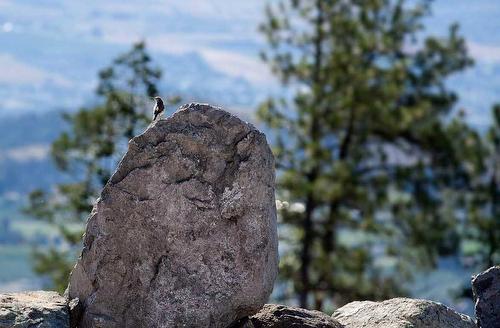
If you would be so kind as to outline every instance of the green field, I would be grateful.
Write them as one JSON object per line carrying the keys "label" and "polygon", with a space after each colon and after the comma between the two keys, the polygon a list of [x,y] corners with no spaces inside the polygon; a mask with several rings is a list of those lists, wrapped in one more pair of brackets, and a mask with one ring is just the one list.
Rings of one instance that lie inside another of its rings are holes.
{"label": "green field", "polygon": [[42,279],[34,273],[32,268],[33,260],[33,251],[35,246],[47,246],[59,235],[56,227],[45,222],[29,218],[19,209],[23,206],[20,201],[10,201],[0,197],[0,236],[15,237],[11,240],[4,238],[4,243],[0,244],[0,292],[17,291],[43,287]]}
{"label": "green field", "polygon": [[31,265],[32,247],[27,245],[0,245],[0,283],[4,283],[24,278],[32,278],[36,277],[35,273],[32,270]]}

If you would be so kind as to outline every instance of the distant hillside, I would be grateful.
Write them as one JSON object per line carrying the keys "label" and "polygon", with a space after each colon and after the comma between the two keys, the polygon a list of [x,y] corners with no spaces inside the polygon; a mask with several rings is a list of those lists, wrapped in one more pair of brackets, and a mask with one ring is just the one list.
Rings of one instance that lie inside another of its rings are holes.
{"label": "distant hillside", "polygon": [[61,112],[55,111],[46,112],[35,114],[31,113],[27,114],[4,117],[0,120],[0,131],[2,131],[2,136],[0,139],[0,151],[7,149],[34,144],[42,144],[51,142],[63,131],[65,124]]}
{"label": "distant hillside", "polygon": [[36,188],[46,188],[53,184],[65,179],[65,177],[58,172],[52,163],[49,156],[50,146],[51,142],[63,131],[65,125],[60,112],[53,112],[17,116],[13,117],[5,117],[0,120],[0,131],[2,131],[2,136],[0,139],[0,196],[6,192],[15,193],[26,193]]}

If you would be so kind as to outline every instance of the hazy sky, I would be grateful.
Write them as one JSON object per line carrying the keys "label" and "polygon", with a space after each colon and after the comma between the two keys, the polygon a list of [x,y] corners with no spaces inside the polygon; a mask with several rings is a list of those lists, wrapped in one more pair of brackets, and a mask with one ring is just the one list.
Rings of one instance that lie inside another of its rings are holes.
{"label": "hazy sky", "polygon": [[[258,52],[264,43],[257,32],[257,25],[262,19],[265,0],[240,1],[224,0],[152,0],[148,1],[98,0],[76,1],[50,0],[0,0],[0,114],[10,114],[28,110],[40,111],[54,108],[54,103],[64,108],[87,99],[95,83],[96,71],[125,49],[134,41],[144,38],[155,55],[159,56],[162,66],[173,67],[179,86],[188,90],[199,86],[198,72],[204,71],[205,77],[220,73],[213,83],[227,88],[226,93],[231,95],[235,79],[247,86],[236,90],[233,98],[236,99],[245,92],[261,93],[274,82],[267,68],[258,58]],[[500,98],[497,93],[500,82],[500,25],[500,2],[487,0],[436,0],[433,7],[433,16],[426,20],[427,28],[433,33],[443,34],[451,22],[460,21],[462,33],[467,37],[470,52],[477,61],[477,67],[453,79],[449,82],[459,91],[462,105],[468,109],[470,121],[480,126],[488,122],[488,109],[491,103]],[[189,71],[190,59],[182,60],[187,54],[198,60],[196,68]],[[214,87],[203,92],[220,92]],[[186,68],[185,74],[180,68]]]}

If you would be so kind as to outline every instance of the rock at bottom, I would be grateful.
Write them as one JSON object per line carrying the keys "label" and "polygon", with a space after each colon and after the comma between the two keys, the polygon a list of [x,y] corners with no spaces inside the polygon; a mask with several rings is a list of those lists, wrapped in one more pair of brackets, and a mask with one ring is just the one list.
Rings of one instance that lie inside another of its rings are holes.
{"label": "rock at bottom", "polygon": [[500,266],[495,266],[473,277],[472,282],[472,286],[475,303],[475,312],[478,322],[479,327],[484,328],[500,328]]}
{"label": "rock at bottom", "polygon": [[41,328],[69,328],[69,313],[65,298],[55,292],[41,291],[32,291],[34,292],[0,294],[0,328],[20,327]]}
{"label": "rock at bottom", "polygon": [[340,322],[346,328],[370,327],[371,328],[472,328],[476,327],[475,323],[470,317],[459,313],[439,303],[426,300],[422,300],[403,298],[395,298],[381,302],[373,302],[369,301],[355,302],[350,303],[342,307],[335,312],[332,317]]}
{"label": "rock at bottom", "polygon": [[315,311],[281,305],[267,304],[256,314],[248,318],[243,319],[231,326],[231,328],[286,328],[290,327],[313,328],[342,328],[343,326],[337,321],[326,314],[318,311]]}

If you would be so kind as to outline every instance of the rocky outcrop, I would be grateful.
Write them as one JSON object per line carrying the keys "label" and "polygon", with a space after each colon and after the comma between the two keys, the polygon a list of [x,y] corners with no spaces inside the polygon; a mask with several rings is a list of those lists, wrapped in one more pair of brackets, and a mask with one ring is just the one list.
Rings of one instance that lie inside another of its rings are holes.
{"label": "rocky outcrop", "polygon": [[[89,328],[148,327],[283,328],[287,327],[322,328],[476,328],[472,319],[435,302],[402,298],[393,299],[382,302],[352,302],[337,310],[332,316],[320,312],[279,305],[265,304],[271,292],[278,266],[276,214],[274,195],[274,161],[264,135],[251,126],[226,112],[207,105],[192,104],[180,108],[171,118],[155,122],[141,135],[131,140],[127,152],[96,203],[87,223],[82,254],[72,272],[69,285],[64,298],[53,292],[34,292],[0,295],[0,328],[27,327]],[[495,267],[473,278],[472,284],[476,303],[476,313],[482,328],[500,327],[500,267]]]}
{"label": "rocky outcrop", "polygon": [[264,135],[248,124],[224,111],[207,105],[191,104],[181,108],[170,118],[156,122],[141,135],[130,141],[128,150],[118,168],[104,188],[88,220],[82,253],[71,275],[68,292],[70,298],[79,298],[84,308],[80,327],[225,327],[235,320],[256,313],[269,298],[277,272],[277,234],[274,192],[274,161]]}
{"label": "rocky outcrop", "polygon": [[32,291],[34,292],[16,293],[0,294],[0,328],[18,327],[46,328],[70,328],[68,308],[66,304],[66,299],[55,292],[41,291]]}
{"label": "rocky outcrop", "polygon": [[340,322],[346,328],[358,328],[362,327],[379,328],[475,328],[476,326],[473,320],[467,316],[459,313],[439,303],[430,301],[404,298],[396,298],[381,302],[361,301],[363,302],[353,302],[346,305],[335,311],[332,317]]}
{"label": "rocky outcrop", "polygon": [[479,327],[484,328],[500,328],[500,266],[495,266],[473,277],[472,282],[472,288],[475,301],[475,312]]}
{"label": "rocky outcrop", "polygon": [[[239,320],[232,324],[229,328],[286,328],[290,327],[313,328],[359,328],[363,327],[380,328],[469,328],[477,327],[470,318],[435,302],[402,298],[398,298],[382,302],[352,302],[336,311],[332,317],[320,312],[281,305],[267,304],[256,314]],[[4,294],[0,295],[0,328],[23,327],[52,328],[60,328],[71,327],[77,327],[79,307],[76,298],[67,306],[66,299],[53,292],[29,292],[25,293]],[[136,327],[147,327],[148,318],[144,318],[143,323],[138,323]],[[189,324],[180,324],[176,322],[168,326],[173,327],[183,326],[193,327]],[[108,327],[106,322],[99,327]],[[498,327],[494,325],[488,327]]]}
{"label": "rocky outcrop", "polygon": [[326,314],[318,311],[314,311],[281,305],[267,304],[256,314],[248,318],[243,319],[231,326],[231,328],[287,328],[291,327],[312,328],[342,328],[343,326],[337,321]]}

